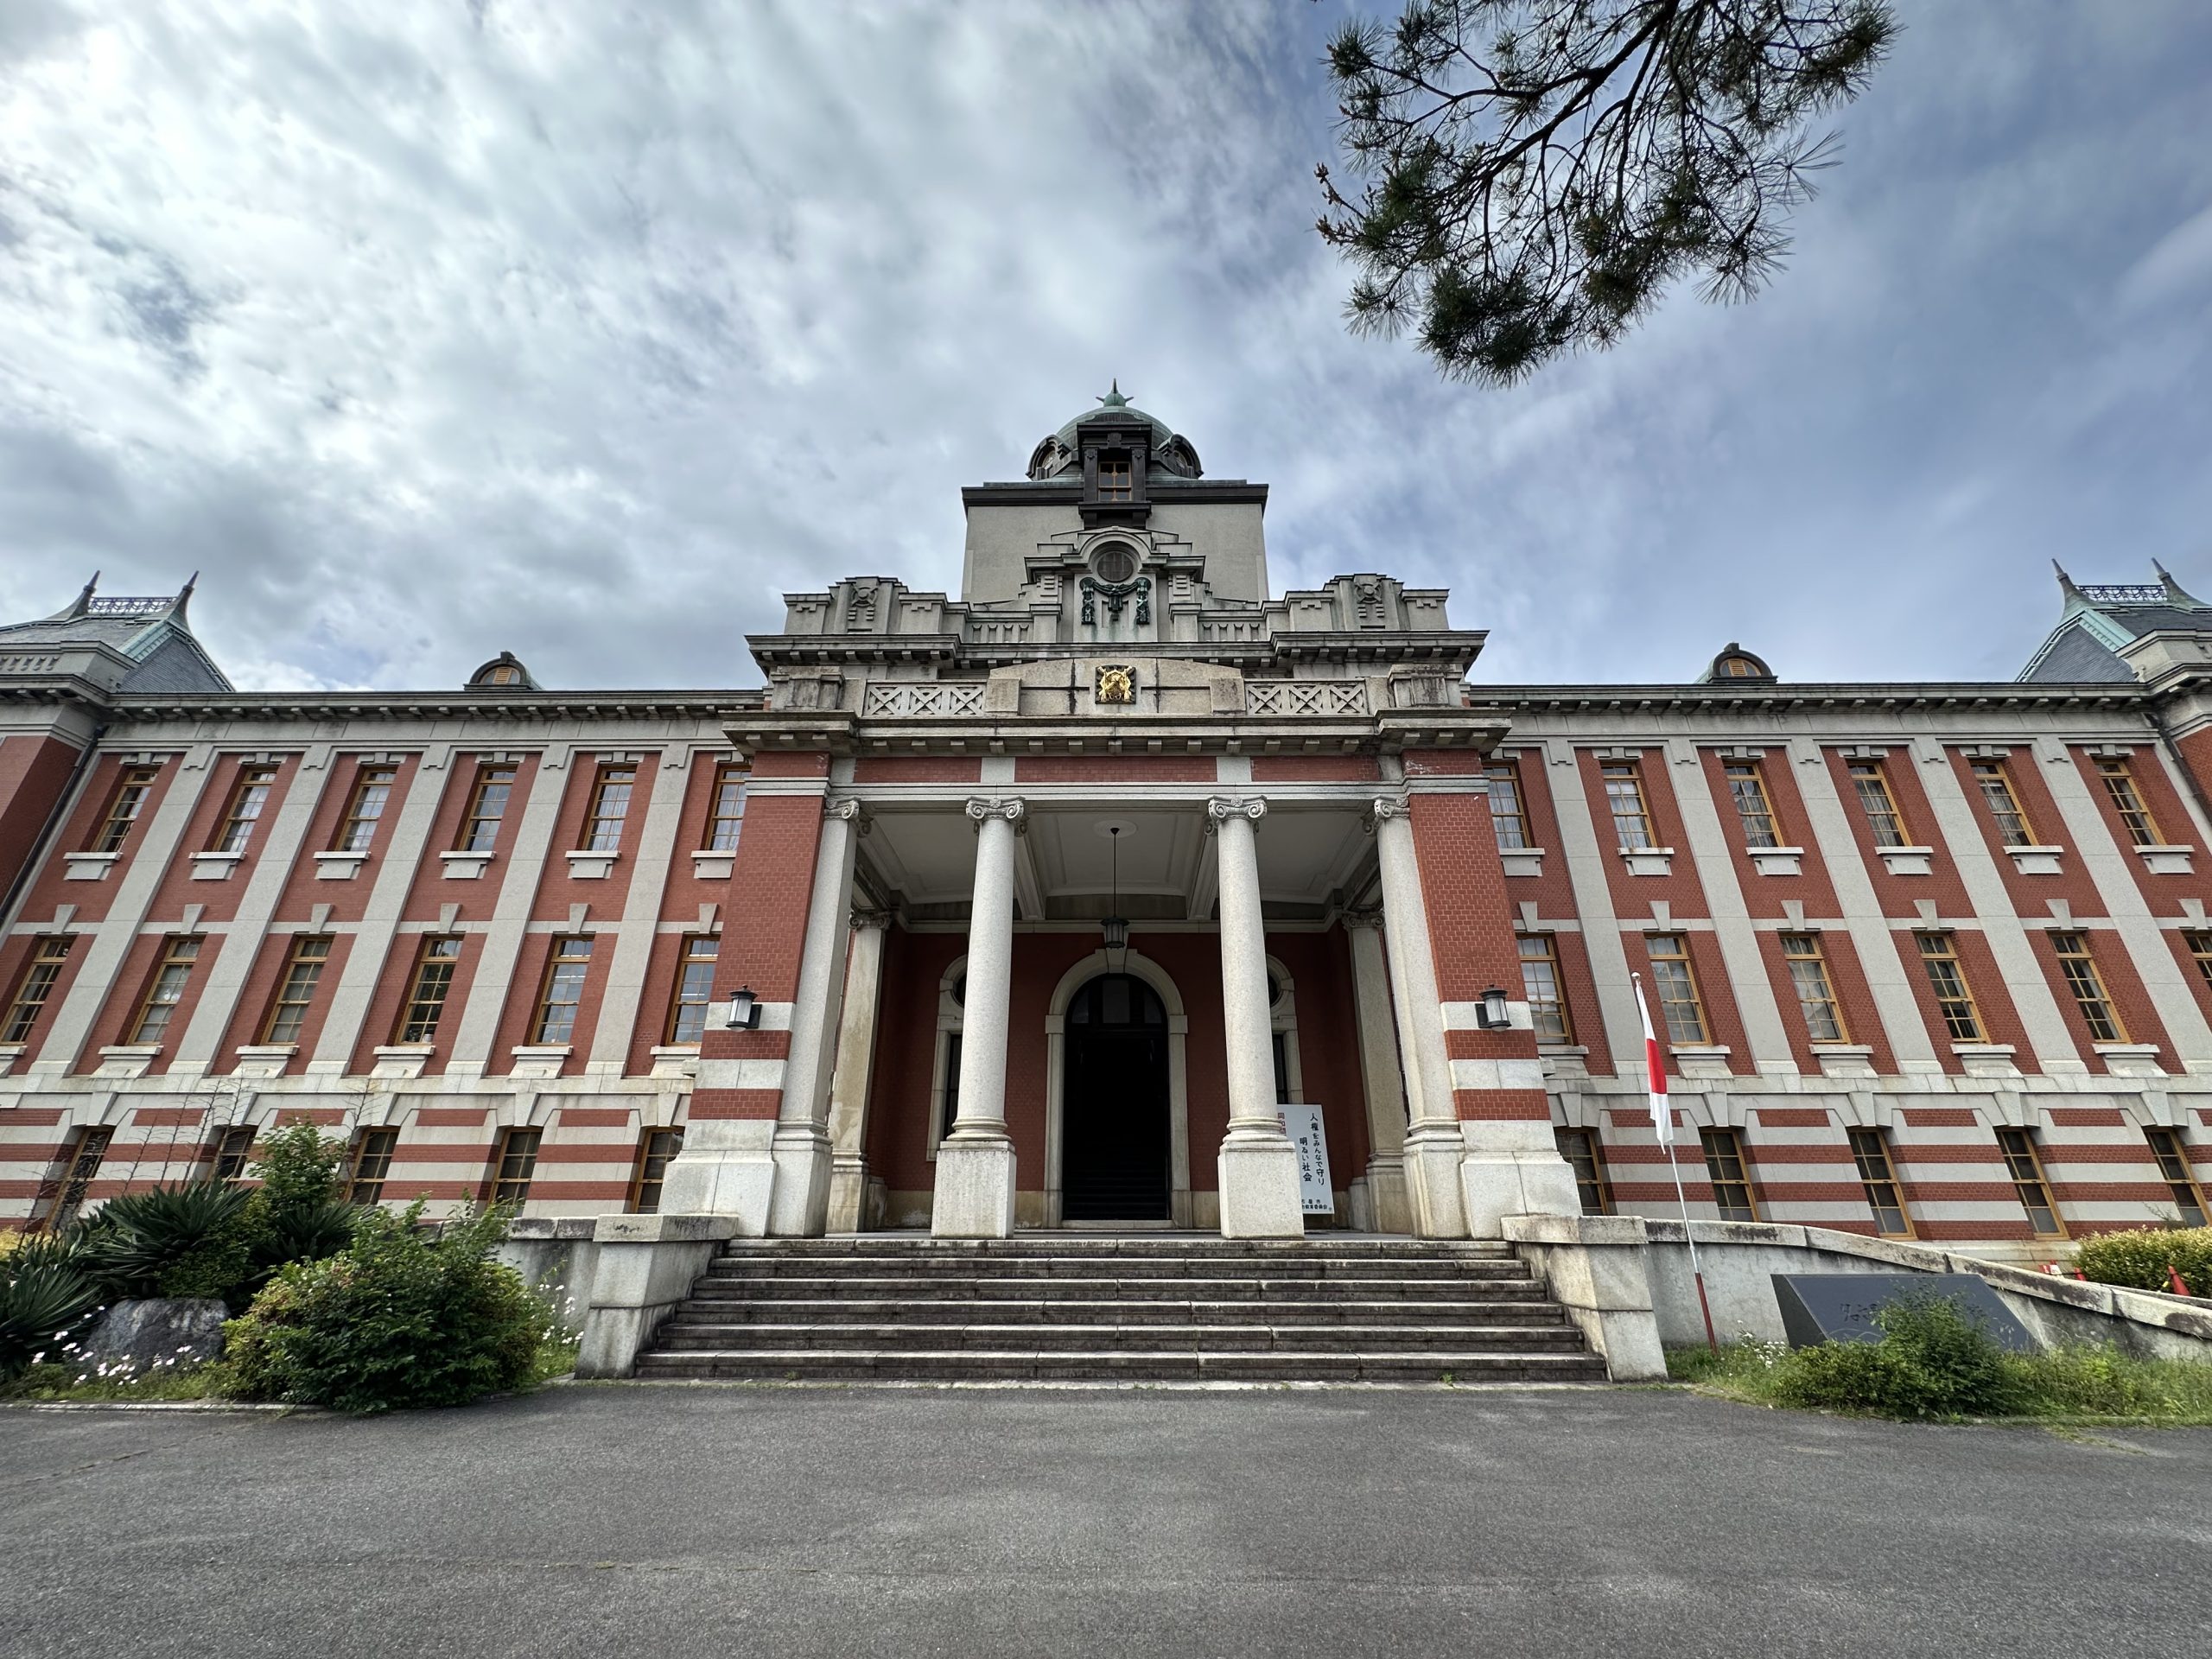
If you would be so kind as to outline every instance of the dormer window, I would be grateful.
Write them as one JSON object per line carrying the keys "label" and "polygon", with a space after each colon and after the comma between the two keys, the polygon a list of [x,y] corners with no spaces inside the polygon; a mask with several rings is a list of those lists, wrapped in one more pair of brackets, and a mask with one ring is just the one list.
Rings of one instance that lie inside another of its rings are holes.
{"label": "dormer window", "polygon": [[1097,498],[1103,501],[1128,501],[1134,498],[1130,455],[1125,451],[1109,451],[1100,454],[1097,469]]}

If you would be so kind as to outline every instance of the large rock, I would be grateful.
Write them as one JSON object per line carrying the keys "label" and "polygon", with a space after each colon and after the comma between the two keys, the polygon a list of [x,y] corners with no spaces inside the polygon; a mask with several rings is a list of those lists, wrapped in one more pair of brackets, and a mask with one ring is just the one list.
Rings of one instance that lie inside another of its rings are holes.
{"label": "large rock", "polygon": [[220,1299],[145,1299],[123,1300],[112,1305],[80,1340],[79,1345],[86,1358],[109,1368],[127,1361],[135,1373],[143,1375],[154,1370],[157,1361],[172,1362],[162,1369],[182,1369],[207,1363],[219,1355],[223,1342],[223,1325],[228,1314]]}

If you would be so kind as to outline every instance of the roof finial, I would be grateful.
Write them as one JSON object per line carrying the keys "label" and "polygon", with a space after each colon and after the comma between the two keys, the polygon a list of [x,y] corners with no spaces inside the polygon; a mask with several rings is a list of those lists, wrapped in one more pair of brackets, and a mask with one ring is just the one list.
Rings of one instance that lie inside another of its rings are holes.
{"label": "roof finial", "polygon": [[2177,581],[2158,559],[2153,558],[2152,562],[2154,570],[2165,590],[2169,602],[2187,608],[2203,608],[2203,603],[2182,588]]}
{"label": "roof finial", "polygon": [[1107,409],[1122,409],[1128,406],[1128,399],[1118,391],[1118,377],[1114,377],[1109,394],[1096,399]]}
{"label": "roof finial", "polygon": [[181,622],[183,619],[188,603],[194,590],[200,571],[194,570],[170,605],[170,616]]}

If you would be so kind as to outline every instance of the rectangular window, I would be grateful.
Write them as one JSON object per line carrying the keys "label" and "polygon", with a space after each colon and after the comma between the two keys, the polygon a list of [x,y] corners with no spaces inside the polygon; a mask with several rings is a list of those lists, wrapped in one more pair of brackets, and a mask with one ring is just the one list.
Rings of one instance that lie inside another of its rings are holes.
{"label": "rectangular window", "polygon": [[1875,1128],[1849,1129],[1848,1137],[1853,1158],[1878,1234],[1883,1236],[1911,1236],[1912,1226],[1892,1165],[1883,1131]]}
{"label": "rectangular window", "polygon": [[357,779],[333,850],[363,853],[370,849],[397,779],[397,768],[385,766],[364,767]]}
{"label": "rectangular window", "polygon": [[666,1168],[681,1149],[684,1132],[680,1128],[651,1128],[641,1136],[631,1188],[628,1208],[632,1212],[651,1214],[658,1211]]}
{"label": "rectangular window", "polygon": [[295,938],[260,1040],[269,1044],[296,1043],[329,955],[331,939],[328,936],[304,935]]}
{"label": "rectangular window", "polygon": [[2085,934],[2063,931],[2050,935],[2067,987],[2094,1042],[2125,1043],[2129,1039],[2102,983]]}
{"label": "rectangular window", "polygon": [[1784,933],[1779,938],[1790,979],[1811,1042],[1841,1043],[1848,1039],[1839,1010],[1817,935],[1807,933]]}
{"label": "rectangular window", "polygon": [[1605,1179],[1598,1135],[1593,1129],[1559,1128],[1554,1131],[1558,1151],[1574,1173],[1583,1214],[1603,1215],[1612,1213],[1611,1197]]}
{"label": "rectangular window", "polygon": [[1949,1037],[1955,1042],[1979,1043],[1986,1041],[1978,1011],[1964,975],[1952,934],[1924,931],[1916,936],[1919,954]]}
{"label": "rectangular window", "polygon": [[671,1046],[697,1045],[702,1039],[708,1007],[711,1001],[718,951],[718,940],[710,937],[688,937],[683,943],[665,1040]]}
{"label": "rectangular window", "polygon": [[741,765],[726,764],[717,767],[713,787],[713,796],[704,847],[709,850],[728,851],[735,850],[742,830],[747,772]]}
{"label": "rectangular window", "polygon": [[2096,772],[2125,829],[2136,845],[2164,845],[2163,836],[2138,790],[2126,758],[2108,756],[2097,758]]}
{"label": "rectangular window", "polygon": [[43,1185],[29,1224],[29,1230],[58,1232],[73,1220],[86,1198],[89,1185],[98,1174],[112,1135],[111,1128],[93,1127],[77,1131],[62,1160],[60,1172]]}
{"label": "rectangular window", "polygon": [[1710,1043],[1709,1029],[1702,1007],[1694,971],[1688,956],[1685,935],[1652,935],[1646,939],[1654,981],[1669,1044],[1682,1046],[1701,1046]]}
{"label": "rectangular window", "polygon": [[1554,942],[1549,935],[1520,936],[1517,944],[1526,999],[1529,1004],[1535,1033],[1540,1042],[1567,1044],[1573,1041],[1571,1020],[1562,994]]}
{"label": "rectangular window", "polygon": [[148,766],[125,767],[93,842],[92,850],[101,853],[115,853],[123,847],[158,776],[159,767]]}
{"label": "rectangular window", "polygon": [[1734,1128],[1707,1128],[1700,1132],[1714,1203],[1721,1219],[1731,1221],[1758,1221],[1758,1216],[1748,1178],[1740,1136]]}
{"label": "rectangular window", "polygon": [[2190,931],[2183,933],[2184,943],[2201,976],[2209,986],[2212,986],[2212,931]]}
{"label": "rectangular window", "polygon": [[1759,767],[1754,762],[1726,762],[1725,772],[1731,794],[1748,848],[1763,849],[1779,846],[1770,804],[1765,791]]}
{"label": "rectangular window", "polygon": [[1608,807],[1611,816],[1618,844],[1623,849],[1647,849],[1653,846],[1649,817],[1637,766],[1633,763],[1608,763],[1602,765],[1601,775]]}
{"label": "rectangular window", "polygon": [[603,766],[599,769],[593,791],[585,849],[593,851],[618,851],[636,777],[635,766]]}
{"label": "rectangular window", "polygon": [[227,853],[245,851],[266,804],[277,774],[274,766],[255,766],[242,768],[213,850]]}
{"label": "rectangular window", "polygon": [[176,1008],[181,1001],[200,946],[200,939],[195,936],[168,938],[132,1027],[131,1043],[155,1044],[162,1042]]}
{"label": "rectangular window", "polygon": [[0,1025],[0,1041],[13,1044],[26,1042],[51,995],[73,942],[71,936],[51,936],[39,939],[8,1009],[4,1025]]}
{"label": "rectangular window", "polygon": [[956,1118],[960,1080],[962,1053],[962,1034],[958,1030],[944,1033],[945,1056],[943,1086],[939,1106],[940,1122],[939,1139],[951,1134]]}
{"label": "rectangular window", "polygon": [[1516,768],[1512,763],[1497,763],[1485,767],[1490,808],[1497,847],[1502,849],[1518,849],[1529,846],[1527,825],[1518,786]]}
{"label": "rectangular window", "polygon": [[1287,1061],[1287,1033],[1279,1030],[1272,1033],[1271,1047],[1276,1103],[1280,1104],[1288,1104],[1291,1100]]}
{"label": "rectangular window", "polygon": [[346,1197],[351,1205],[366,1206],[380,1203],[400,1131],[392,1128],[371,1128],[359,1130],[355,1141]]}
{"label": "rectangular window", "polygon": [[434,1040],[461,954],[461,938],[452,936],[426,937],[419,949],[394,1041],[400,1044],[426,1044]]}
{"label": "rectangular window", "polygon": [[1132,499],[1132,481],[1131,463],[1126,453],[1101,454],[1097,463],[1098,498],[1103,500],[1128,500]]}
{"label": "rectangular window", "polygon": [[1850,763],[1849,771],[1856,797],[1877,847],[1901,847],[1911,844],[1886,779],[1883,766],[1878,761],[1856,761]]}
{"label": "rectangular window", "polygon": [[2030,1132],[2018,1128],[1998,1128],[1996,1134],[2008,1173],[2035,1234],[2063,1237],[2065,1230],[2058,1216]]}
{"label": "rectangular window", "polygon": [[[2145,1129],[2147,1141],[2183,1226],[2194,1228],[2207,1225],[2207,1210],[2203,1192],[2188,1159],[2186,1147],[2178,1133],[2171,1128],[2152,1127]],[[2202,1287],[2192,1285],[2192,1289],[2202,1294]]]}
{"label": "rectangular window", "polygon": [[572,1039],[576,1015],[588,970],[593,943],[589,937],[570,937],[556,939],[540,998],[532,1042],[540,1045],[565,1045]]}
{"label": "rectangular window", "polygon": [[233,1181],[244,1177],[251,1156],[257,1136],[257,1130],[251,1124],[225,1128],[208,1148],[211,1179],[219,1184]]}
{"label": "rectangular window", "polygon": [[2021,807],[2003,760],[1985,760],[1972,761],[1972,772],[1982,798],[1996,827],[2001,843],[2008,847],[2036,845],[2026,816]]}
{"label": "rectangular window", "polygon": [[458,850],[488,852],[495,849],[500,825],[516,781],[517,768],[503,765],[481,767],[477,774],[458,845]]}
{"label": "rectangular window", "polygon": [[521,1205],[527,1202],[543,1130],[534,1128],[512,1128],[504,1131],[495,1154],[486,1196],[492,1203]]}

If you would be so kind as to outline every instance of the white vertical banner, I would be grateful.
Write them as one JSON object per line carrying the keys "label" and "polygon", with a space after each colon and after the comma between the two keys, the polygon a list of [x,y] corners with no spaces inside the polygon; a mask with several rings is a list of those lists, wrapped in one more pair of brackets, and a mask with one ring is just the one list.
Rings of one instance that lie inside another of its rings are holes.
{"label": "white vertical banner", "polygon": [[1310,1103],[1279,1104],[1279,1116],[1286,1133],[1297,1150],[1303,1214],[1333,1215],[1334,1201],[1320,1106]]}

